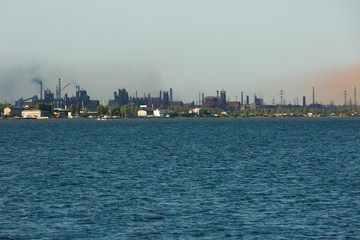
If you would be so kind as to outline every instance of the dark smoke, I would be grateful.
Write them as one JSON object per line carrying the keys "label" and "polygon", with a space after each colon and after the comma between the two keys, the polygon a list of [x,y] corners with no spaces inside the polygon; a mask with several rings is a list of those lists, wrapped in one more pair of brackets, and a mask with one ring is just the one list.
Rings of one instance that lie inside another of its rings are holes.
{"label": "dark smoke", "polygon": [[42,82],[43,82],[41,77],[34,77],[32,80],[32,82],[38,84],[42,84]]}

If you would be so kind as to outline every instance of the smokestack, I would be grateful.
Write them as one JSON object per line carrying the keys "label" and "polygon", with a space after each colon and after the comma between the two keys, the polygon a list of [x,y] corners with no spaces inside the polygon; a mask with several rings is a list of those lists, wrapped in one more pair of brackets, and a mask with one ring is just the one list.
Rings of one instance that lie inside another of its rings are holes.
{"label": "smokestack", "polygon": [[241,104],[244,105],[243,94],[243,92],[241,92]]}
{"label": "smokestack", "polygon": [[313,86],[313,104],[315,104],[315,91]]}
{"label": "smokestack", "polygon": [[33,83],[41,85],[40,86],[40,100],[42,100],[42,81],[41,77],[34,77],[32,80]]}
{"label": "smokestack", "polygon": [[170,88],[170,102],[174,101],[173,100],[173,95],[172,88]]}
{"label": "smokestack", "polygon": [[357,108],[357,102],[356,91],[356,87],[354,87],[354,107]]}
{"label": "smokestack", "polygon": [[202,93],[202,106],[204,109],[204,93]]}
{"label": "smokestack", "polygon": [[344,94],[344,107],[346,107],[347,103],[347,92],[345,89]]}
{"label": "smokestack", "polygon": [[217,89],[217,98],[219,98],[219,91]]}
{"label": "smokestack", "polygon": [[58,97],[59,99],[58,95],[59,97],[58,85],[56,85],[56,96],[54,100],[54,104],[55,102],[54,106],[55,108],[58,107]]}
{"label": "smokestack", "polygon": [[58,84],[59,90],[59,99],[61,99],[61,80],[59,77],[59,86]]}
{"label": "smokestack", "polygon": [[61,99],[61,80],[59,77],[59,86],[58,84],[59,91],[58,89],[59,97],[58,102],[59,106],[57,107],[62,108]]}

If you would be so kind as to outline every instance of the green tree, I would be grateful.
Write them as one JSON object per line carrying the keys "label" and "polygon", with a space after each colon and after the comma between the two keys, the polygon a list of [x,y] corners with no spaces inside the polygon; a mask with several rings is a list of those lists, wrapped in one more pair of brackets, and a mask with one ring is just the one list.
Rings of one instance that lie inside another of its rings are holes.
{"label": "green tree", "polygon": [[97,112],[99,116],[106,114],[108,112],[108,108],[104,107],[103,105],[99,105],[96,109]]}
{"label": "green tree", "polygon": [[76,113],[79,114],[80,113],[80,109],[79,102],[77,102],[76,107]]}
{"label": "green tree", "polygon": [[124,106],[121,106],[120,109],[120,113],[121,117],[124,117]]}
{"label": "green tree", "polygon": [[74,105],[72,104],[70,105],[68,110],[73,114],[74,114],[76,110]]}
{"label": "green tree", "polygon": [[96,109],[98,115],[100,116],[101,114],[101,106],[103,105],[99,105]]}
{"label": "green tree", "polygon": [[116,109],[115,106],[112,106],[108,108],[108,112],[110,116],[114,116],[115,114]]}
{"label": "green tree", "polygon": [[285,113],[285,112],[284,108],[280,107],[278,108],[277,109],[277,113],[280,114]]}
{"label": "green tree", "polygon": [[53,113],[53,109],[51,104],[45,103],[36,103],[35,108],[37,110],[47,111],[51,114]]}
{"label": "green tree", "polygon": [[126,106],[121,106],[120,111],[120,113],[122,117],[126,117],[130,115],[130,109]]}
{"label": "green tree", "polygon": [[89,112],[88,108],[85,107],[84,112],[83,110],[83,115],[86,119],[89,115],[88,111]]}

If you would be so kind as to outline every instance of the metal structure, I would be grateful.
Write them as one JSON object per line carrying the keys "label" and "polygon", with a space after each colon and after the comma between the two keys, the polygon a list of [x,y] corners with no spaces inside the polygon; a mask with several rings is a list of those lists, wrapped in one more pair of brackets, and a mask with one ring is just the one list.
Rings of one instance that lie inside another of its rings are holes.
{"label": "metal structure", "polygon": [[61,108],[61,79],[59,78],[58,93],[58,107]]}
{"label": "metal structure", "polygon": [[344,94],[344,107],[346,107],[347,103],[347,92],[345,89]]}
{"label": "metal structure", "polygon": [[40,82],[40,100],[43,100],[43,95],[42,91],[44,91],[42,89],[43,85],[42,87],[42,82]]}
{"label": "metal structure", "polygon": [[315,104],[315,90],[313,86],[313,104]]}
{"label": "metal structure", "polygon": [[357,108],[357,102],[356,91],[356,87],[354,87],[354,102],[353,103],[355,108]]}

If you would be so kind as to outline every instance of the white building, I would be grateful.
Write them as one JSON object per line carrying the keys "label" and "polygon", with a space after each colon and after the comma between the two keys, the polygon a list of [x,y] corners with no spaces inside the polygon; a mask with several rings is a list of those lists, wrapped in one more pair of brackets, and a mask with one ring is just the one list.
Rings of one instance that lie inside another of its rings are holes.
{"label": "white building", "polygon": [[137,114],[138,114],[139,117],[147,117],[147,111],[145,110],[139,110]]}
{"label": "white building", "polygon": [[174,111],[172,110],[161,110],[157,109],[155,110],[154,111],[154,116],[157,117],[165,117],[163,116],[168,115],[174,113]]}
{"label": "white building", "polygon": [[23,110],[22,113],[22,117],[25,118],[45,118],[49,116],[49,112],[48,111],[36,110]]}
{"label": "white building", "polygon": [[201,108],[195,108],[188,111],[190,112],[188,113],[192,114],[193,113],[199,115],[203,114],[203,109]]}

